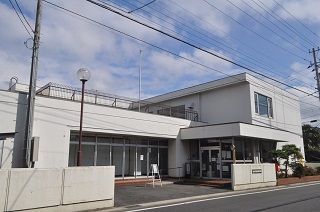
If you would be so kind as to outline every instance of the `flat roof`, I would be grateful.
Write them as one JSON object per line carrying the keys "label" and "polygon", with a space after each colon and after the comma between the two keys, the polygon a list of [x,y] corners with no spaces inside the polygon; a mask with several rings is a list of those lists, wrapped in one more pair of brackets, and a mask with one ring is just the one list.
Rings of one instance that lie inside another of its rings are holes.
{"label": "flat roof", "polygon": [[234,123],[229,123],[213,125],[209,125],[187,128],[181,128],[181,140],[204,139],[210,138],[233,137],[246,137],[264,139],[268,140],[272,140],[280,142],[287,142],[291,141],[298,136],[297,134],[287,131],[279,129],[250,124],[239,122]]}

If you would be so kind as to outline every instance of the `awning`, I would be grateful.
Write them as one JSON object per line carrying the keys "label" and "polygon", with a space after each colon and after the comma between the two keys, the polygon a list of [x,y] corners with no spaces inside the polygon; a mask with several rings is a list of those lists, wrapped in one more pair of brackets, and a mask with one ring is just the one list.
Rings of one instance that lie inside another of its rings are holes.
{"label": "awning", "polygon": [[274,140],[280,142],[287,142],[291,141],[301,135],[296,134],[288,131],[267,127],[237,122],[238,123],[231,123],[212,125],[208,125],[195,127],[185,128],[181,129],[181,140],[202,139],[212,138],[231,137],[248,137],[261,139]]}

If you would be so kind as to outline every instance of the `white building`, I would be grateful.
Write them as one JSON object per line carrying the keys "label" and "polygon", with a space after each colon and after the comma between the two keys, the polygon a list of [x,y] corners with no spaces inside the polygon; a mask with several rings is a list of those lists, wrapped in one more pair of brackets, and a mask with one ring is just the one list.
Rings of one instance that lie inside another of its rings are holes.
{"label": "white building", "polygon": [[[206,83],[144,100],[141,104],[141,112],[138,111],[138,103],[132,100],[91,91],[86,91],[84,100],[83,135],[82,150],[83,158],[83,165],[88,166],[115,165],[115,177],[136,177],[147,175],[150,164],[157,164],[164,175],[176,177],[185,175],[185,163],[190,164],[190,177],[231,178],[231,165],[234,159],[232,148],[235,145],[236,163],[256,163],[273,162],[269,151],[288,143],[297,145],[304,154],[299,101],[298,97],[246,73],[238,75]],[[73,88],[50,83],[37,91],[34,116],[33,137],[39,137],[38,159],[33,165],[37,168],[49,168],[75,166],[76,162],[78,143],[81,90]],[[24,167],[24,133],[27,102],[27,93],[16,84],[8,91],[0,91],[0,134],[4,135],[9,134],[8,138],[1,137],[0,145],[1,159],[1,168],[13,168]],[[11,137],[14,131],[16,136]]]}

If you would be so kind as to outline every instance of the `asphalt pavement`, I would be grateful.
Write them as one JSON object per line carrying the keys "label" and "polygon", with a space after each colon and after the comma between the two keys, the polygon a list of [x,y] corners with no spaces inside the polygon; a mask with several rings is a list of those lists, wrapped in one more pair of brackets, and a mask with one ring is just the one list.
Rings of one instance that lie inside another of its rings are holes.
{"label": "asphalt pavement", "polygon": [[190,198],[196,197],[200,198],[204,196],[215,194],[219,194],[232,191],[230,187],[224,188],[220,188],[208,186],[175,184],[173,181],[163,181],[162,188],[159,182],[155,183],[154,188],[152,184],[142,185],[115,186],[115,199],[114,208],[110,209],[110,211],[121,211],[139,208],[141,204],[146,205],[151,204],[152,206],[155,202],[159,203],[164,202],[172,202],[184,200],[185,201],[190,200]]}
{"label": "asphalt pavement", "polygon": [[[119,186],[115,187],[115,207],[103,211],[143,211],[152,209],[152,211],[197,211],[201,210],[202,212],[209,211],[279,211],[279,209],[285,211],[304,211],[304,207],[312,211],[319,211],[314,208],[320,208],[319,196],[320,182],[298,185],[281,186],[243,191],[232,191],[231,188],[219,188],[207,186],[175,184],[164,181],[162,187],[157,182],[153,188],[152,184],[145,185],[135,185]],[[301,205],[306,203],[309,205]]]}

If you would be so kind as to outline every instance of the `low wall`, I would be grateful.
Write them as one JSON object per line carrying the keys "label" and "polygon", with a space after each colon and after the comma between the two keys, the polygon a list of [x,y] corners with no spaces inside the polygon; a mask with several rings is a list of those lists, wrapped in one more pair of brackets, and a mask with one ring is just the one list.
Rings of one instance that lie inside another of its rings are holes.
{"label": "low wall", "polygon": [[0,170],[0,210],[7,211],[26,210],[30,209],[38,211],[55,211],[59,210],[68,211],[82,211],[110,207],[114,207],[114,166],[103,166],[99,167],[76,167],[68,168],[46,169],[16,169]]}
{"label": "low wall", "polygon": [[307,162],[306,161],[305,166],[312,167],[314,169],[316,169],[316,167],[320,167],[320,163],[313,163]]}
{"label": "low wall", "polygon": [[266,164],[232,164],[232,189],[235,190],[243,190],[247,189],[265,187],[272,186],[276,186],[276,179],[275,166],[274,164],[270,164],[264,163]]}

